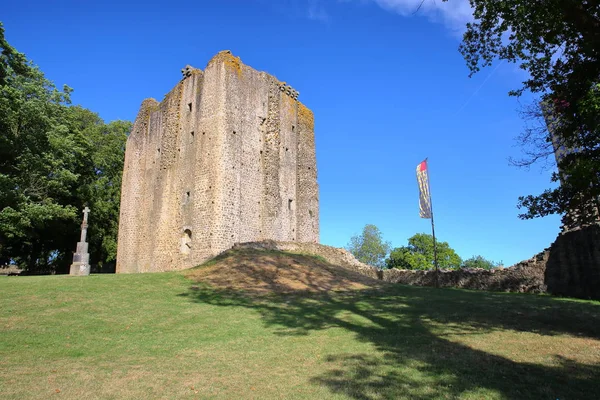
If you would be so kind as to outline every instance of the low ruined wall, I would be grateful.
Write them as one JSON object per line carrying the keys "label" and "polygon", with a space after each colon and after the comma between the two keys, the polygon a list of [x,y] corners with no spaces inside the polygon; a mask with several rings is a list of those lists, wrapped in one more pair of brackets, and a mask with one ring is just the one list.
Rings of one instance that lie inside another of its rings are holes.
{"label": "low ruined wall", "polygon": [[0,265],[0,275],[6,275],[10,276],[15,275],[19,275],[24,271],[15,265]]}
{"label": "low ruined wall", "polygon": [[[439,287],[453,287],[466,289],[528,293],[540,293],[547,292],[552,294],[589,299],[600,299],[600,225],[593,225],[585,228],[560,234],[555,242],[549,248],[530,259],[508,268],[496,268],[491,270],[477,269],[441,270],[439,274]],[[420,286],[435,286],[435,271],[422,271],[391,269],[383,270],[361,263],[351,253],[344,249],[312,243],[282,242],[266,241],[253,243],[235,244],[239,248],[255,248],[317,255],[322,257],[330,263],[348,268],[365,275],[392,283]]]}
{"label": "low ruined wall", "polygon": [[[541,293],[547,291],[544,282],[544,276],[545,264],[548,258],[548,252],[544,251],[531,259],[508,268],[495,268],[491,270],[477,269],[440,270],[439,277],[439,287],[452,287],[476,290],[483,290],[528,293]],[[420,271],[391,269],[383,271],[383,279],[389,282],[420,286],[435,286],[435,271]]]}
{"label": "low ruined wall", "polygon": [[[547,259],[548,253],[544,252],[531,259],[520,263],[510,268],[498,268],[491,271],[480,269],[441,270],[439,279],[440,287],[455,287],[468,289],[481,290],[539,293],[545,291],[544,278],[544,266]],[[262,241],[249,243],[237,244],[233,248],[249,248],[310,254],[322,257],[330,263],[335,265],[339,265],[373,278],[382,280],[392,283],[420,286],[435,286],[435,271],[392,270],[381,270],[358,261],[350,252],[344,249],[312,243]]]}

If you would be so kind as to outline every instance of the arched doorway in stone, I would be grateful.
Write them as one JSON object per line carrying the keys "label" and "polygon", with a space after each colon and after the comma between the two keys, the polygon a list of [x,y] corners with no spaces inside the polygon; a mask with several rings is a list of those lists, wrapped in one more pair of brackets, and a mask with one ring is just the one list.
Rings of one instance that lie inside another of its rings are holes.
{"label": "arched doorway in stone", "polygon": [[185,229],[182,234],[181,241],[181,246],[180,250],[183,255],[186,256],[190,254],[192,245],[192,231],[189,229]]}

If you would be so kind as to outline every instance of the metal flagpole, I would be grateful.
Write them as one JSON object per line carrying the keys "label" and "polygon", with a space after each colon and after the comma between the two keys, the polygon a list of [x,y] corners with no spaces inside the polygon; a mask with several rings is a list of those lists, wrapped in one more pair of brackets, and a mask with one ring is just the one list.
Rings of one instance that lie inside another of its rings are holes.
{"label": "metal flagpole", "polygon": [[428,179],[427,179],[429,199],[431,218],[432,231],[434,251],[435,278],[435,287],[439,289],[439,270],[437,254],[437,245],[435,233],[434,218],[433,208],[432,201],[430,180],[429,171],[429,167],[427,164],[427,169]]}
{"label": "metal flagpole", "polygon": [[439,271],[437,251],[437,244],[435,234],[435,230],[431,195],[429,173],[429,169],[427,163],[428,159],[427,158],[417,166],[417,180],[419,187],[419,200],[420,218],[430,218],[431,220],[434,251],[435,279],[435,287],[439,288]]}
{"label": "metal flagpole", "polygon": [[431,216],[432,234],[433,238],[434,254],[435,276],[435,287],[439,289],[439,271],[437,255],[437,246],[435,234],[434,221],[433,214],[433,210],[431,210]]}

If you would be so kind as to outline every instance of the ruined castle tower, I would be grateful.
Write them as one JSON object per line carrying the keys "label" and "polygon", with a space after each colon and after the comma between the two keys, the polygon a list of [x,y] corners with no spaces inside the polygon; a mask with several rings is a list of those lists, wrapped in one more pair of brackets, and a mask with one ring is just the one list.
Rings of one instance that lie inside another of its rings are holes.
{"label": "ruined castle tower", "polygon": [[183,71],[183,78],[159,103],[153,99],[144,100],[127,142],[122,188],[116,269],[118,273],[149,272],[185,269],[195,266],[237,243],[270,239],[280,241],[319,242],[319,208],[313,113],[297,100],[298,92],[274,77],[245,65],[228,51],[222,51],[211,59],[204,71],[187,66]]}

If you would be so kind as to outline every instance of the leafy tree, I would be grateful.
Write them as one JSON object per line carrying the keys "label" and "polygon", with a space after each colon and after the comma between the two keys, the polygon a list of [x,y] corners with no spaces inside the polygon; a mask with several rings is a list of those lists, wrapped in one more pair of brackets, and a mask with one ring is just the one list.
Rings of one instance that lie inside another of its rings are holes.
{"label": "leafy tree", "polygon": [[497,267],[501,264],[486,259],[479,255],[478,256],[474,256],[464,261],[461,268],[470,268],[474,269],[477,268],[489,270]]}
{"label": "leafy tree", "polygon": [[[2,49],[0,59],[0,265],[14,263],[32,272],[66,272],[72,259],[72,253],[78,239],[82,207],[87,204],[99,214],[94,227],[90,226],[90,254],[101,262],[110,261],[113,256],[119,203],[118,196],[125,138],[130,123],[117,121],[106,126],[96,114],[82,108],[70,106],[70,88],[65,86],[59,91],[39,69],[26,60],[25,56],[10,47],[4,37],[4,31],[0,24],[0,45]],[[97,230],[98,238],[92,233]]]}
{"label": "leafy tree", "polygon": [[24,54],[20,53],[10,46],[6,40],[4,34],[5,31],[2,22],[0,22],[0,86],[7,84],[7,80],[14,74],[21,76],[28,76],[32,71]]}
{"label": "leafy tree", "polygon": [[79,142],[63,123],[68,113],[69,89],[58,91],[37,68],[29,67],[26,75],[17,74],[10,62],[3,63],[3,69],[7,74],[0,89],[0,182],[0,246],[0,265],[11,260],[22,266],[36,266],[40,269],[46,269],[53,250],[66,244],[62,242],[70,238],[56,233],[64,231],[65,225],[72,223],[76,215],[76,208],[71,205],[74,187],[77,179],[78,157],[83,150]]}
{"label": "leafy tree", "polygon": [[76,127],[80,130],[87,143],[89,152],[87,161],[89,169],[86,174],[81,176],[79,191],[79,195],[82,200],[82,204],[90,207],[92,211],[89,216],[89,231],[88,240],[90,244],[90,258],[102,268],[116,260],[117,240],[120,197],[125,147],[127,134],[131,129],[131,123],[126,121],[114,121],[106,125],[98,115],[86,109],[79,107],[71,107]]}
{"label": "leafy tree", "polygon": [[[526,91],[540,95],[541,100],[551,105],[551,113],[559,123],[552,127],[559,143],[567,148],[578,150],[560,160],[561,176],[554,174],[552,181],[562,181],[557,189],[549,189],[539,195],[519,197],[519,207],[526,210],[519,216],[526,219],[579,209],[582,218],[580,222],[585,223],[595,218],[593,208],[599,204],[600,192],[600,2],[596,0],[555,0],[541,1],[519,0],[470,0],[474,11],[474,21],[468,24],[460,49],[472,75],[484,67],[490,66],[496,59],[518,64],[529,75],[520,88],[511,91],[510,95],[519,96]],[[541,153],[529,154],[525,164],[535,162],[543,152],[544,145],[551,142],[551,133],[545,130]]]}
{"label": "leafy tree", "polygon": [[[435,268],[434,259],[434,249],[433,236],[428,234],[418,233],[408,239],[408,246],[399,247],[392,250],[389,257],[386,261],[387,268],[393,268],[415,270],[425,270]],[[461,259],[447,242],[436,242],[438,264],[439,268],[448,269],[459,268],[462,263]]]}
{"label": "leafy tree", "polygon": [[382,268],[385,264],[385,257],[389,252],[392,245],[388,242],[384,242],[380,231],[375,225],[367,224],[363,229],[362,234],[353,236],[347,246],[347,250],[351,252],[358,260],[366,264]]}

